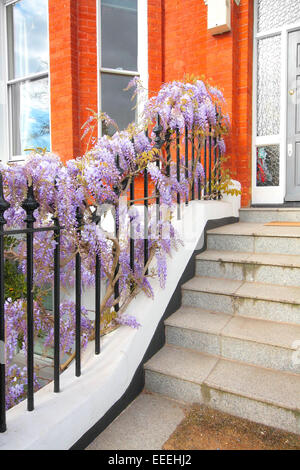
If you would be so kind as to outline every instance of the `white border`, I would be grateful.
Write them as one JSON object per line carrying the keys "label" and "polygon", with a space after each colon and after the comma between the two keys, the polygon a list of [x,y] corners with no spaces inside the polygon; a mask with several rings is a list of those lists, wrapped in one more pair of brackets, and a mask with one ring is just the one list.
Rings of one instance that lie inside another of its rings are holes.
{"label": "white border", "polygon": [[[287,144],[286,140],[287,132],[287,86],[288,64],[288,49],[287,45],[288,39],[288,34],[293,31],[300,29],[300,21],[293,24],[290,24],[261,33],[257,33],[257,0],[254,0],[253,59],[253,94],[252,98],[253,104],[253,119],[252,142],[252,204],[280,204],[284,202],[286,191],[286,154]],[[281,35],[281,83],[280,134],[276,136],[257,137],[256,133],[257,123],[257,43],[259,39],[273,36],[276,35]],[[258,145],[280,144],[280,161],[279,186],[275,187],[256,187],[256,149]]]}
{"label": "white border", "polygon": [[[100,4],[101,0],[97,0],[97,59],[98,81],[98,97],[97,101],[98,107],[98,112],[102,111],[101,75],[101,73],[112,73],[118,75],[135,76],[139,76],[145,89],[148,90],[148,80],[149,82],[148,73],[148,0],[138,0],[138,50],[137,71],[123,70],[104,68],[101,65],[101,8]],[[101,122],[98,126],[98,135],[101,136],[102,130]],[[140,114],[140,110],[138,105],[138,117]]]}

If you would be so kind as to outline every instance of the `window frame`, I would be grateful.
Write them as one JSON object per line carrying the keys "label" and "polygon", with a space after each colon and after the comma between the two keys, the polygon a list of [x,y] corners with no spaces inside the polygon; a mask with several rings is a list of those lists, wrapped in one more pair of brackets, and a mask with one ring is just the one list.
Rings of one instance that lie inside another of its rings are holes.
{"label": "window frame", "polygon": [[[102,88],[101,83],[102,74],[110,74],[122,76],[128,76],[128,81],[133,77],[138,76],[142,82],[144,87],[147,91],[148,96],[148,0],[137,0],[138,10],[138,32],[137,63],[137,71],[129,70],[124,70],[102,67],[101,46],[101,4],[102,0],[97,0],[97,48],[98,52],[97,57],[98,83],[98,111],[102,110]],[[137,120],[139,123],[141,110],[141,105],[137,99]],[[102,126],[99,122],[98,129],[98,135],[102,136]]]}
{"label": "window frame", "polygon": [[[4,118],[3,123],[0,127],[0,137],[2,136],[4,144],[3,147],[3,158],[2,153],[0,149],[0,161],[7,163],[11,163],[24,161],[24,155],[13,155],[12,149],[13,145],[11,113],[11,93],[12,85],[28,81],[32,81],[45,78],[48,78],[48,96],[49,118],[50,146],[50,152],[51,150],[51,119],[50,78],[50,51],[49,28],[49,9],[48,12],[47,31],[48,37],[48,69],[44,71],[12,79],[9,79],[8,66],[9,54],[7,36],[7,15],[6,8],[11,5],[15,4],[23,0],[0,0],[0,37],[4,38],[0,47],[0,105],[1,103],[1,94],[2,92],[3,110]],[[47,0],[47,10],[49,4]]]}

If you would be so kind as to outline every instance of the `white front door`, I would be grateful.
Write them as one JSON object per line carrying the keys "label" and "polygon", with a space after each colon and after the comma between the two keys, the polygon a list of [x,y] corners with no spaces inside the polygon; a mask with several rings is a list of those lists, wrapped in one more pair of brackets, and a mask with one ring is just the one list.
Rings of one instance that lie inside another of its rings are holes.
{"label": "white front door", "polygon": [[281,204],[288,200],[297,200],[294,195],[291,199],[288,192],[292,175],[291,166],[287,166],[287,159],[291,152],[290,144],[287,131],[288,119],[288,91],[288,65],[292,60],[292,44],[289,38],[290,33],[300,29],[300,0],[255,0],[254,35],[253,99],[253,146],[252,169],[252,204]]}

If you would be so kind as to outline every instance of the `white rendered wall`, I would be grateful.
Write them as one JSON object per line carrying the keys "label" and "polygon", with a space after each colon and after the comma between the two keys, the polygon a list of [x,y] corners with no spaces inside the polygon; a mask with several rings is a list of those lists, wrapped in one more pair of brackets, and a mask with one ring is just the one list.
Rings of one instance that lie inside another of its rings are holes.
{"label": "white rendered wall", "polygon": [[161,289],[157,280],[152,280],[155,296],[154,301],[141,294],[130,304],[127,313],[135,316],[142,326],[137,330],[123,326],[102,338],[102,350],[99,356],[94,356],[94,344],[90,343],[83,356],[82,365],[82,377],[75,378],[73,363],[61,376],[61,393],[53,394],[53,384],[49,384],[35,394],[35,410],[30,413],[26,411],[26,402],[22,402],[7,412],[7,432],[0,435],[0,450],[10,449],[29,450],[67,450],[74,444],[111,408],[127,389],[150,343],[159,322],[180,279],[195,249],[200,249],[198,242],[208,220],[237,216],[239,205],[239,198],[232,198],[228,201],[196,201],[183,208],[183,219],[176,226],[186,244],[168,260],[168,276],[165,290]]}

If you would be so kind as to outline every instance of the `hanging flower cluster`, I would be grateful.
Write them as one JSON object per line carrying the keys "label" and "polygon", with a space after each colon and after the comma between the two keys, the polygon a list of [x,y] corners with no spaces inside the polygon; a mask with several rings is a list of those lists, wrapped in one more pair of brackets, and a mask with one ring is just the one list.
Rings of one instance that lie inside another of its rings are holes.
{"label": "hanging flower cluster", "polygon": [[[162,149],[157,149],[157,136],[153,130],[147,135],[133,126],[110,137],[104,136],[95,141],[83,156],[63,164],[59,157],[50,153],[32,153],[23,164],[11,166],[1,164],[0,169],[4,182],[4,194],[11,207],[4,213],[7,221],[6,229],[23,228],[25,216],[22,203],[26,196],[28,182],[33,185],[35,197],[40,207],[35,211],[36,227],[49,226],[56,217],[63,228],[61,232],[61,283],[67,290],[74,286],[75,255],[79,252],[82,260],[82,287],[94,286],[96,255],[100,258],[102,279],[106,281],[107,288],[101,303],[101,318],[104,323],[106,314],[116,324],[138,327],[136,320],[125,313],[128,302],[141,290],[149,296],[153,295],[150,280],[155,273],[159,278],[161,287],[165,285],[167,275],[166,258],[180,243],[172,222],[172,213],[178,194],[183,202],[189,194],[191,179],[197,183],[204,178],[204,170],[196,158],[195,167],[186,169],[184,165],[184,157],[180,158],[180,181],[175,161],[171,160],[166,165],[166,137],[168,131],[169,145],[175,149],[176,143],[174,130],[179,129],[182,135],[186,125],[190,133],[205,132],[219,125],[217,102],[222,99],[222,95],[199,80],[193,83],[174,82],[163,85],[157,96],[146,103],[144,111],[145,119],[142,128],[149,126],[160,114],[162,127]],[[53,263],[55,244],[53,232],[36,232],[34,239],[34,322],[35,337],[43,337],[45,349],[53,347],[53,317],[44,306],[45,291],[51,290],[53,279]],[[8,298],[5,305],[7,368],[7,407],[11,407],[24,397],[26,389],[26,370],[16,366],[13,359],[18,350],[26,355],[26,292],[22,297],[14,300]],[[61,353],[73,355],[74,339],[75,304],[65,300],[61,305]],[[129,184],[144,173],[146,169],[148,174],[151,197],[146,227],[143,206],[136,204],[129,209]],[[21,239],[6,250],[7,258],[16,262],[20,273],[26,274],[26,243]],[[86,310],[82,308],[82,348],[94,335],[94,322],[90,319]],[[130,264],[130,236],[134,226],[135,244],[134,270]],[[148,234],[149,248],[149,263],[144,267],[144,233]],[[116,219],[111,230],[103,229],[103,224],[112,214]],[[159,195],[161,205],[160,218],[153,203]],[[115,282],[119,283],[120,297],[115,299]],[[117,302],[121,310],[110,317]],[[87,123],[85,134],[89,132],[92,120]],[[78,212],[82,215],[82,226],[79,226]],[[101,216],[100,223],[95,214]],[[37,376],[35,386],[39,387]],[[156,270],[152,267],[156,260]]]}

